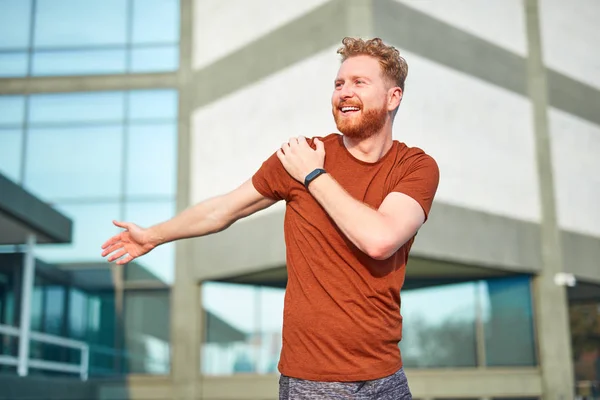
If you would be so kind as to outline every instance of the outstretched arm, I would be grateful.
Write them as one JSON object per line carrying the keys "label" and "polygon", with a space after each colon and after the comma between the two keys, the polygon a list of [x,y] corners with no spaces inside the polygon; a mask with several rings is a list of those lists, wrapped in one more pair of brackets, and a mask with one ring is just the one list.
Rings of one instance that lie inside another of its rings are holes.
{"label": "outstretched arm", "polygon": [[107,260],[111,262],[118,259],[117,264],[121,265],[145,254],[161,244],[180,239],[204,236],[224,230],[236,221],[258,211],[268,207],[276,202],[274,200],[264,197],[254,187],[250,179],[230,193],[206,200],[185,210],[169,220],[145,229],[129,222],[112,221],[115,225],[126,230],[106,241],[102,246],[102,257],[110,255]]}

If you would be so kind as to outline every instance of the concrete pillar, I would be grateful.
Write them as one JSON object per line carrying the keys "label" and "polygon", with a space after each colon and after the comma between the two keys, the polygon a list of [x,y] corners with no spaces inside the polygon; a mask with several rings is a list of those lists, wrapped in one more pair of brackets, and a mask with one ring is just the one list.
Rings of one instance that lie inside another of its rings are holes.
{"label": "concrete pillar", "polygon": [[[171,371],[174,399],[179,400],[195,400],[199,398],[197,383],[199,379],[199,360],[201,333],[200,326],[199,288],[193,277],[193,259],[192,244],[190,240],[176,242],[176,266],[174,283],[171,294]],[[190,206],[190,136],[193,92],[191,83],[192,79],[193,14],[193,0],[181,0],[180,67],[178,74],[179,104],[178,133],[178,178],[177,213]]]}
{"label": "concrete pillar", "polygon": [[[346,36],[359,37],[365,39],[370,39],[373,35],[373,7],[372,0],[345,0],[346,18]],[[341,47],[341,36],[338,42]]]}
{"label": "concrete pillar", "polygon": [[568,304],[566,287],[554,284],[554,276],[563,271],[561,242],[555,203],[550,140],[548,121],[548,103],[546,71],[542,55],[538,0],[524,0],[528,45],[527,74],[528,90],[533,110],[534,129],[536,142],[536,154],[542,217],[541,224],[541,258],[543,265],[540,273],[534,280],[534,296],[540,365],[542,373],[543,400],[563,400],[572,399],[574,394],[573,369],[571,349]]}

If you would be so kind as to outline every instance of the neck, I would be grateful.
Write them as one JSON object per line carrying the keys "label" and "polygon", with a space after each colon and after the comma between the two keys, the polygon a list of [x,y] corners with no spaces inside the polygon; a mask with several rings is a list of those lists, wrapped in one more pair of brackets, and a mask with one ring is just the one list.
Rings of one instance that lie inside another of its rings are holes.
{"label": "neck", "polygon": [[387,123],[382,130],[371,136],[365,139],[360,139],[343,136],[343,143],[350,153],[356,158],[362,161],[370,163],[376,162],[384,156],[389,151],[393,144],[392,133],[392,128]]}

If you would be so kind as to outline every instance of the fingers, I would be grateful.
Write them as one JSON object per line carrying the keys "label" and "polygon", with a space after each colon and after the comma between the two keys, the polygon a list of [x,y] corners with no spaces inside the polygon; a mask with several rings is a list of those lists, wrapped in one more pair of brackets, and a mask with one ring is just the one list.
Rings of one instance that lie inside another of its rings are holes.
{"label": "fingers", "polygon": [[109,262],[111,262],[120,258],[127,254],[127,252],[124,248],[112,255],[106,260]]}
{"label": "fingers", "polygon": [[128,254],[128,255],[120,259],[115,263],[118,265],[123,265],[132,261],[135,257],[132,256]]}
{"label": "fingers", "polygon": [[121,237],[121,233],[117,234],[108,239],[105,243],[102,244],[101,248],[104,249],[105,249],[114,244],[120,241]]}
{"label": "fingers", "polygon": [[102,257],[104,257],[109,254],[121,248],[123,248],[123,244],[121,241],[117,241],[119,242],[114,243],[109,246],[101,253]]}
{"label": "fingers", "polygon": [[315,139],[314,142],[316,146],[316,150],[320,152],[324,152],[324,146],[323,142],[319,139]]}
{"label": "fingers", "polygon": [[113,224],[118,227],[125,229],[129,229],[129,225],[131,224],[125,222],[121,222],[119,221],[113,220]]}

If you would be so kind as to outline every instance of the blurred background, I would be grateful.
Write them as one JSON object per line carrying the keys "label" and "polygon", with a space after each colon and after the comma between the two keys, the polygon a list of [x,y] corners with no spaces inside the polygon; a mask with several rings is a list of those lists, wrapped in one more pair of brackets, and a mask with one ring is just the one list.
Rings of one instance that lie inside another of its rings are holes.
{"label": "blurred background", "polygon": [[337,131],[330,110],[330,97],[340,58],[335,52],[344,36],[379,37],[398,48],[410,66],[405,93],[394,127],[394,138],[430,153],[440,165],[441,181],[430,219],[416,238],[402,294],[404,336],[400,345],[413,396],[419,399],[600,399],[600,79],[600,2],[591,0],[245,0],[0,0],[0,399],[276,399],[286,277],[282,203],[240,222],[218,235],[165,245],[124,267],[112,267],[100,257],[102,243],[114,233],[113,218],[148,226],[165,220],[190,205],[232,189],[250,177],[284,140],[296,135],[319,136]]}

